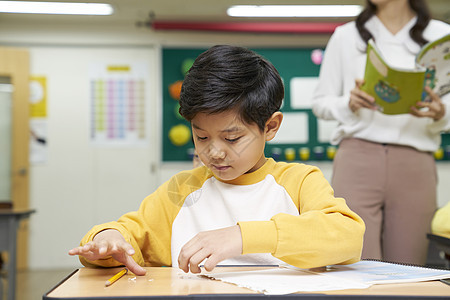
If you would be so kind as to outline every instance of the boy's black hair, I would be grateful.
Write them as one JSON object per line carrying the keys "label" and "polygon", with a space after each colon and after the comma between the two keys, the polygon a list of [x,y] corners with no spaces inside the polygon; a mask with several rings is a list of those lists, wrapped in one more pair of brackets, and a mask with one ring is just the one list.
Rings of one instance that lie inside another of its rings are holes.
{"label": "boy's black hair", "polygon": [[284,87],[278,71],[271,63],[251,50],[242,47],[225,45],[216,45],[199,55],[184,79],[181,91],[179,112],[186,120],[191,121],[197,113],[206,113],[213,114],[236,109],[242,120],[249,124],[256,123],[260,130],[264,130],[266,121],[270,118],[272,114],[280,109],[284,95]]}

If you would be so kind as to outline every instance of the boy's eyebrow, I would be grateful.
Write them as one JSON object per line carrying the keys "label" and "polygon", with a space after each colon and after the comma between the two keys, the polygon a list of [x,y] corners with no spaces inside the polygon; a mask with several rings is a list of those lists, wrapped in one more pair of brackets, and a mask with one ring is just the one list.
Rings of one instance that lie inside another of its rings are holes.
{"label": "boy's eyebrow", "polygon": [[[226,133],[233,132],[237,132],[242,130],[242,128],[238,126],[232,126],[234,127],[227,128],[223,130],[220,131],[223,132],[228,132]],[[205,131],[203,130],[205,129],[200,128],[200,127],[193,123],[192,122],[192,126],[196,129]]]}
{"label": "boy's eyebrow", "polygon": [[233,126],[235,127],[232,127],[222,130],[222,132],[237,132],[242,130],[243,129],[237,126]]}

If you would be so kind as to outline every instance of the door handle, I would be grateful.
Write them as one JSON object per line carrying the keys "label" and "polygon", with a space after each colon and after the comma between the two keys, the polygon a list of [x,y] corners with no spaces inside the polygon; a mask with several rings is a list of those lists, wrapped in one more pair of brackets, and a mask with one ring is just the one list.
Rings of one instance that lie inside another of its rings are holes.
{"label": "door handle", "polygon": [[19,174],[17,175],[23,176],[27,175],[27,168],[23,167],[19,169],[17,173]]}

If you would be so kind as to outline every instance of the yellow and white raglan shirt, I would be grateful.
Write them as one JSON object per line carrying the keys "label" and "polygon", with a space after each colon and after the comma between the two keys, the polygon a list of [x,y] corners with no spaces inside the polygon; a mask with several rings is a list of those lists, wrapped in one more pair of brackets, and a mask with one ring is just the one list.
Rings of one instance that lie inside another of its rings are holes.
{"label": "yellow and white raglan shirt", "polygon": [[[218,229],[239,224],[242,233],[243,255],[220,262],[221,265],[252,264],[289,264],[301,268],[309,268],[335,264],[357,262],[360,258],[365,227],[361,218],[350,210],[342,198],[335,198],[331,187],[319,169],[313,166],[295,163],[276,162],[272,159],[267,159],[266,163],[256,171],[241,176],[231,181],[224,182],[215,177],[211,171],[204,166],[192,170],[180,172],[162,185],[153,193],[144,199],[138,211],[128,213],[120,217],[118,221],[97,225],[86,234],[81,243],[83,245],[92,240],[97,233],[106,229],[117,229],[135,249],[134,260],[142,266],[177,266],[178,256],[182,246],[199,232]],[[111,257],[91,262],[79,257],[83,265],[116,266],[120,264]]]}

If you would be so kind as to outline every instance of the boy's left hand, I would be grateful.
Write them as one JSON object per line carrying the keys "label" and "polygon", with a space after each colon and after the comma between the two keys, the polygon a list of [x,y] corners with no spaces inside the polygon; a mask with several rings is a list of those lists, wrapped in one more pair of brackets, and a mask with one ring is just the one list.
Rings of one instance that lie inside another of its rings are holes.
{"label": "boy's left hand", "polygon": [[221,229],[202,232],[199,233],[182,247],[178,259],[178,266],[185,272],[200,273],[201,271],[199,265],[203,260],[207,259],[204,266],[207,271],[212,271],[217,264],[226,259],[242,254],[242,237],[239,225],[232,226]]}

